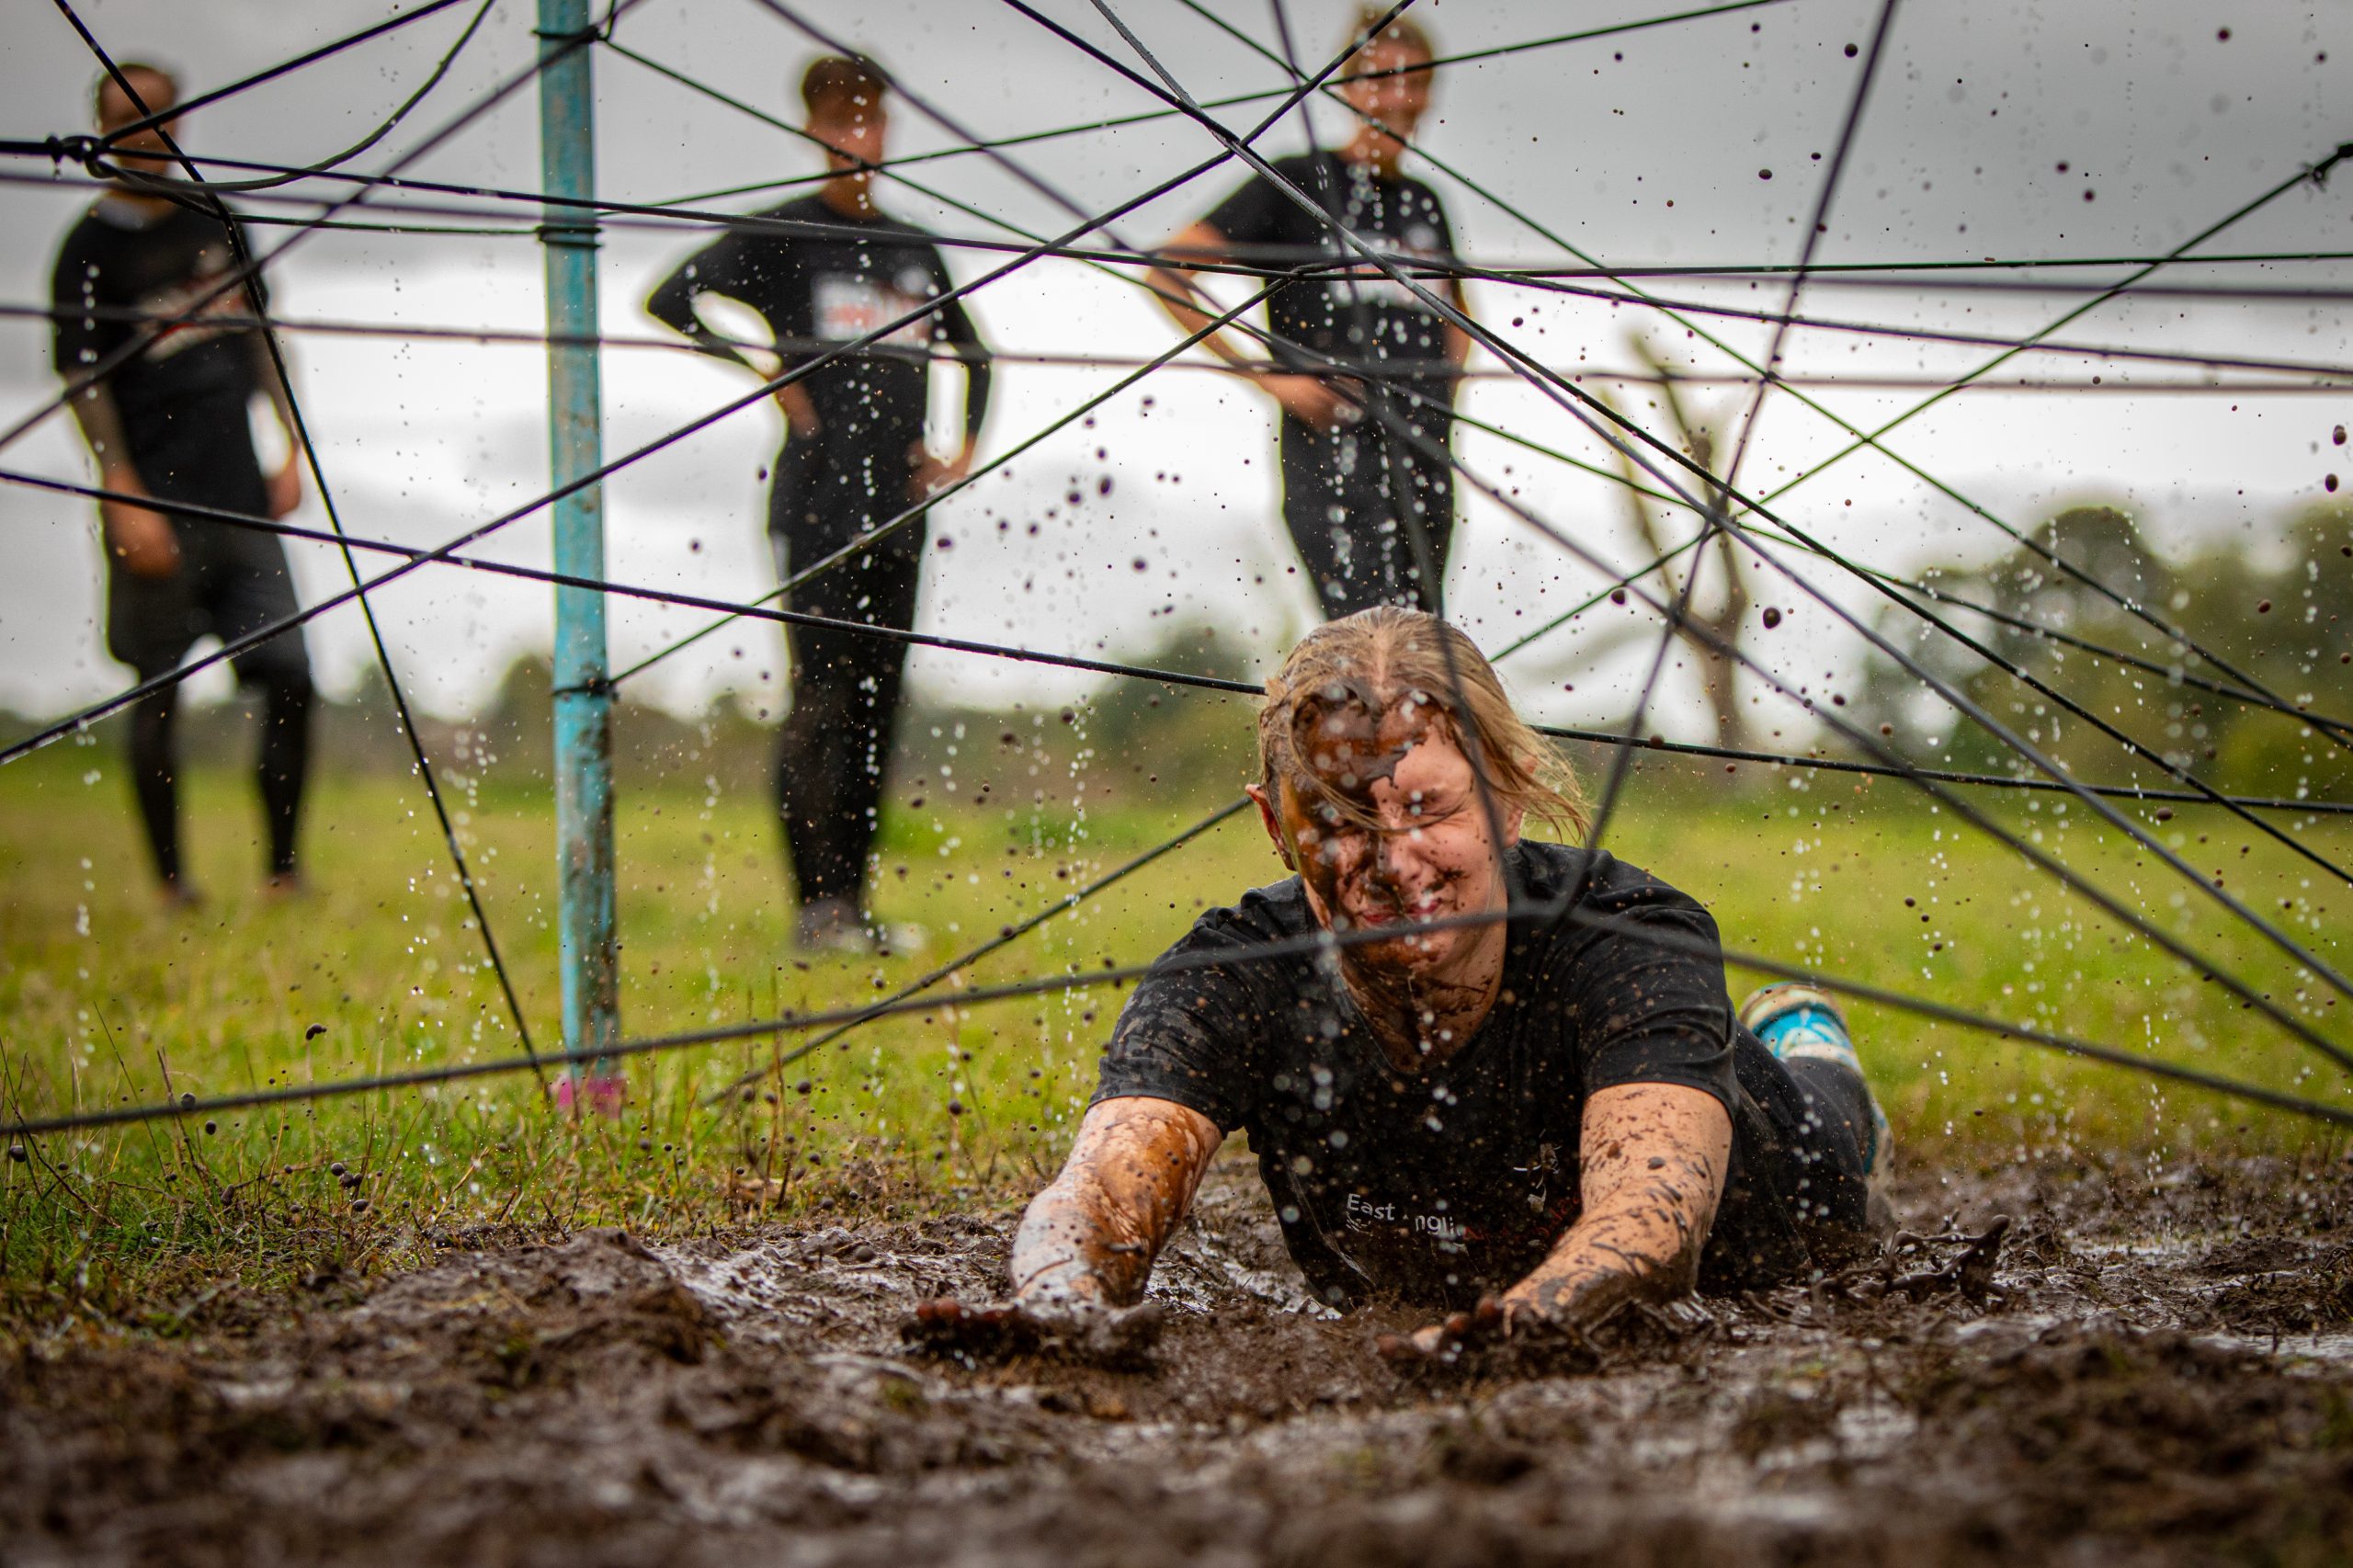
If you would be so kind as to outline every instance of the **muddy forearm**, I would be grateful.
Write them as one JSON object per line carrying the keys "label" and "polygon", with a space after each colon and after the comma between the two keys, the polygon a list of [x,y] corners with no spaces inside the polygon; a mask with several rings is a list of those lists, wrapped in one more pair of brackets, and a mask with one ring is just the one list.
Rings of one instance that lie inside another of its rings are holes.
{"label": "muddy forearm", "polygon": [[1699,1090],[1667,1085],[1635,1085],[1601,1091],[1588,1104],[1583,1126],[1582,1214],[1542,1264],[1506,1297],[1507,1307],[1582,1328],[1600,1323],[1629,1301],[1669,1298],[1688,1292],[1696,1282],[1699,1258],[1721,1193],[1730,1150],[1731,1124],[1720,1103]]}
{"label": "muddy forearm", "polygon": [[1171,1102],[1135,1096],[1103,1101],[1089,1110],[1063,1173],[1030,1204],[1014,1242],[1011,1272],[1017,1298],[1023,1301],[1092,1300],[1109,1305],[1127,1305],[1141,1297],[1154,1260],[1180,1221],[1221,1138],[1209,1119]]}

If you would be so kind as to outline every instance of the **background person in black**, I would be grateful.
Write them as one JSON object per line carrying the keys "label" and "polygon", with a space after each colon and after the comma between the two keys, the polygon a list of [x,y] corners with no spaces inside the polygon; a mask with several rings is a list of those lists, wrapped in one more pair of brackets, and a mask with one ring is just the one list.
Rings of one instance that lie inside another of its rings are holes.
{"label": "background person in black", "polygon": [[[920,230],[881,213],[870,196],[871,167],[882,158],[888,120],[885,75],[869,60],[826,56],[810,66],[801,83],[809,133],[826,146],[831,176],[817,195],[785,203],[758,216],[824,226],[827,233],[733,232],[692,257],[653,292],[648,312],[712,351],[760,370],[697,316],[695,299],[712,293],[748,306],[769,324],[780,372],[828,345],[852,339],[901,317],[952,286],[938,249]],[[788,429],[771,484],[768,528],[780,577],[827,555],[968,472],[988,400],[991,360],[961,301],[951,300],[879,343],[777,392]],[[792,698],[779,745],[777,804],[802,906],[797,930],[802,946],[858,950],[878,937],[862,903],[868,860],[878,821],[906,653],[904,643],[787,625]],[[912,628],[926,526],[921,519],[889,535],[791,595],[790,608],[836,619]],[[932,457],[924,443],[931,345],[949,346],[966,367],[962,443],[951,458]]]}
{"label": "background person in black", "polygon": [[[137,355],[68,403],[99,466],[102,487],[123,494],[188,502],[277,518],[291,512],[301,498],[298,448],[288,396],[259,332],[244,325],[252,304],[244,286],[220,287],[233,268],[231,233],[214,216],[156,197],[111,190],[66,234],[53,272],[54,369],[71,381],[153,322],[166,322]],[[171,671],[200,636],[233,640],[299,610],[281,543],[271,536],[109,500],[100,505],[108,577],[107,645],[143,680]],[[240,682],[264,694],[258,773],[269,846],[269,885],[283,892],[297,885],[297,842],[313,689],[302,634],[295,628],[235,658]],[[132,705],[131,769],[143,825],[168,901],[194,901],[180,861],[173,732],[178,688],[167,686]],[[266,392],[286,437],[287,459],[266,476],[253,443],[249,403]],[[96,91],[99,128],[109,134],[146,114],[109,77]],[[123,139],[115,151],[125,165],[164,170],[168,162],[161,130],[150,127]],[[177,102],[175,79],[151,65],[122,68],[149,110]]]}
{"label": "background person in black", "polygon": [[[1418,527],[1441,582],[1454,525],[1453,472],[1397,436],[1399,426],[1444,449],[1449,441],[1456,378],[1470,351],[1469,335],[1441,321],[1396,282],[1360,261],[1283,285],[1267,301],[1267,327],[1279,346],[1273,365],[1257,347],[1220,333],[1206,341],[1215,354],[1250,372],[1277,403],[1284,519],[1326,618],[1388,602],[1438,609],[1422,579],[1414,535]],[[1388,253],[1427,260],[1452,259],[1452,232],[1436,191],[1399,172],[1399,161],[1429,101],[1431,45],[1420,28],[1401,17],[1370,39],[1384,7],[1361,11],[1351,37],[1364,40],[1339,90],[1364,119],[1342,147],[1273,160],[1270,165],[1341,224]],[[1166,249],[1176,256],[1225,257],[1279,267],[1349,256],[1325,222],[1256,176],[1201,220],[1175,235]],[[1165,309],[1189,333],[1206,324],[1190,273],[1177,267],[1151,273]],[[1429,279],[1425,286],[1460,309],[1467,307],[1459,281]],[[1336,359],[1359,373],[1336,376],[1324,368]]]}
{"label": "background person in black", "polygon": [[[1419,612],[1384,606],[1311,631],[1271,681],[1258,725],[1262,778],[1252,790],[1278,853],[1299,875],[1203,916],[1130,995],[1103,1061],[1098,1088],[1063,1173],[1031,1203],[1013,1246],[1014,1312],[1040,1331],[1116,1349],[1152,1268],[1225,1133],[1245,1130],[1291,1254],[1319,1297],[1344,1309],[1376,1298],[1468,1310],[1505,1334],[1590,1328],[1631,1301],[1773,1284],[1845,1254],[1874,1223],[1870,1190],[1888,1162],[1888,1139],[1834,1008],[1800,988],[1774,988],[1733,1014],[1711,919],[1696,902],[1605,853],[1521,839],[1530,813],[1574,833],[1584,819],[1572,779],[1547,783],[1545,744],[1512,710],[1495,672],[1461,633]],[[1342,948],[1260,959],[1251,949],[1308,934],[1391,932]],[[1458,1327],[1427,1329],[1394,1348],[1407,1356],[1442,1352]],[[934,1302],[917,1320],[946,1330],[990,1314]],[[1522,904],[1562,911],[1496,921],[1515,883]],[[1818,1035],[1782,1027],[1818,1013]]]}

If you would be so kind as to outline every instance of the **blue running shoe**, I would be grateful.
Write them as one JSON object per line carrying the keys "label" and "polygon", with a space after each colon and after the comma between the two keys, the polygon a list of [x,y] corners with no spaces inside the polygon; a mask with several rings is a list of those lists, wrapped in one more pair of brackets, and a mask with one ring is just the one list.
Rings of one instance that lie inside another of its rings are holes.
{"label": "blue running shoe", "polygon": [[1739,1020],[1754,1033],[1778,1061],[1810,1059],[1835,1062],[1853,1073],[1863,1084],[1871,1119],[1864,1150],[1868,1218],[1874,1230],[1891,1229],[1893,1218],[1885,1189],[1893,1163],[1893,1141],[1889,1124],[1870,1090],[1842,1013],[1829,994],[1800,982],[1764,986],[1751,994],[1739,1008]]}

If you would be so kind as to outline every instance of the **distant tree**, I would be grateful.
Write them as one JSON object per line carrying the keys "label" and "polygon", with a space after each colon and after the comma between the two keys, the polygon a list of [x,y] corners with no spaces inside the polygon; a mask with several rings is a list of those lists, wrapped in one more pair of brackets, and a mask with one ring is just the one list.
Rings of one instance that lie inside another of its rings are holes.
{"label": "distant tree", "polygon": [[[1672,605],[1695,573],[1706,574],[1693,595],[1678,635],[1701,673],[1701,685],[1711,711],[1717,744],[1738,747],[1749,744],[1749,726],[1739,699],[1735,664],[1717,648],[1738,646],[1753,598],[1740,549],[1728,533],[1718,531],[1707,546],[1659,569],[1656,594]],[[1717,475],[1713,426],[1688,410],[1672,367],[1645,336],[1637,333],[1631,341],[1634,352],[1657,376],[1657,395],[1683,452],[1712,477]],[[1639,484],[1644,482],[1631,458],[1621,449],[1616,459],[1628,487],[1624,493],[1629,515],[1651,559],[1665,556],[1673,546]],[[1658,635],[1656,624],[1643,619],[1612,636],[1602,649],[1587,648],[1588,657]],[[1719,483],[1702,484],[1700,495],[1711,517],[1722,518],[1727,497]],[[1602,400],[1616,409],[1606,392]]]}
{"label": "distant tree", "polygon": [[[2196,650],[2201,648],[2286,699],[2342,718],[2353,708],[2339,655],[2353,644],[2339,616],[2353,608],[2353,561],[2342,553],[2353,539],[2345,507],[2313,507],[2250,543],[2208,539],[2177,562],[2155,552],[2129,510],[2112,504],[2084,504],[2063,509],[2035,531],[2035,540],[2078,570],[2071,574],[2024,545],[1980,570],[1925,573],[1926,594],[1911,594],[2008,661],[2122,732],[2168,767],[2188,767],[2218,785],[2245,792],[2290,794],[2342,778],[2345,755],[2297,719],[2194,683],[2239,684]],[[1901,639],[1909,654],[2084,778],[2156,782],[2161,775],[2092,725],[1964,647],[1890,606],[1879,618],[1883,634]],[[1890,725],[1908,756],[1975,770],[2031,771],[2007,746],[1973,722],[1953,720],[1949,707],[1884,655],[1872,655],[1855,708],[1865,722]],[[2134,667],[2068,642],[2067,638],[2130,655],[2154,668]],[[2126,607],[2143,608],[2184,633],[2177,642]],[[1943,731],[1944,747],[1926,746],[1921,737]]]}

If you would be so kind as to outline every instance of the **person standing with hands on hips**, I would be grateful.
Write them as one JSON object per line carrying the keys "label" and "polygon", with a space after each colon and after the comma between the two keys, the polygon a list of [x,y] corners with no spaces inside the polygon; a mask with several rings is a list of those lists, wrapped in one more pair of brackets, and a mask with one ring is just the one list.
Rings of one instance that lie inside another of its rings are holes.
{"label": "person standing with hands on hips", "polygon": [[[1344,65],[1339,91],[1362,119],[1343,146],[1271,160],[1272,170],[1313,199],[1324,215],[1310,213],[1264,176],[1256,176],[1165,247],[1174,258],[1244,261],[1279,269],[1330,259],[1269,295],[1267,311],[1274,359],[1221,332],[1205,340],[1214,354],[1248,372],[1278,403],[1283,517],[1327,619],[1385,603],[1438,610],[1415,535],[1427,542],[1428,566],[1442,583],[1454,522],[1453,472],[1440,455],[1449,448],[1455,385],[1471,347],[1469,335],[1341,244],[1336,224],[1407,265],[1452,260],[1452,230],[1436,191],[1400,172],[1400,160],[1430,100],[1431,42],[1418,25],[1368,6],[1355,22],[1356,54]],[[1189,334],[1210,323],[1190,272],[1176,265],[1148,275],[1165,311]],[[1459,279],[1424,279],[1424,288],[1468,313]]]}
{"label": "person standing with hands on hips", "polygon": [[[113,498],[101,501],[108,651],[147,681],[170,673],[206,633],[230,642],[300,612],[282,543],[273,535],[138,505],[176,501],[276,519],[301,503],[300,443],[288,390],[250,312],[266,299],[259,279],[231,281],[240,258],[252,254],[236,222],[126,182],[103,195],[64,237],[52,275],[54,371],[71,386],[135,339],[139,351],[66,399]],[[301,631],[294,627],[234,656],[239,682],[263,695],[257,775],[268,847],[268,887],[281,893],[298,888],[297,834],[305,777],[313,687]],[[178,687],[169,684],[133,702],[129,754],[135,796],[166,903],[182,908],[199,902],[180,856],[175,728]],[[153,65],[129,64],[97,85],[96,114],[114,160],[132,175],[169,173],[168,119],[142,123],[178,103],[176,79]],[[256,393],[267,397],[285,437],[285,460],[266,474],[253,441],[249,407]]]}
{"label": "person standing with hands on hips", "polygon": [[[943,299],[928,315],[916,313],[953,287],[937,246],[922,230],[880,211],[870,190],[888,131],[888,77],[865,57],[826,56],[808,67],[801,83],[808,134],[825,147],[830,176],[815,194],[773,207],[691,257],[651,294],[648,313],[714,353],[767,374],[696,313],[699,298],[715,294],[751,309],[768,324],[779,374],[831,347],[901,322],[881,338],[776,392],[788,428],[770,486],[768,531],[780,579],[836,552],[969,472],[989,398],[992,359],[960,300]],[[787,624],[791,696],[777,757],[776,805],[799,890],[798,943],[807,950],[870,951],[883,940],[863,898],[904,672],[906,644],[854,633]],[[788,608],[828,618],[912,629],[927,522],[920,518],[873,541],[790,595]],[[952,457],[932,456],[924,439],[935,343],[961,361],[966,373],[962,440]]]}

